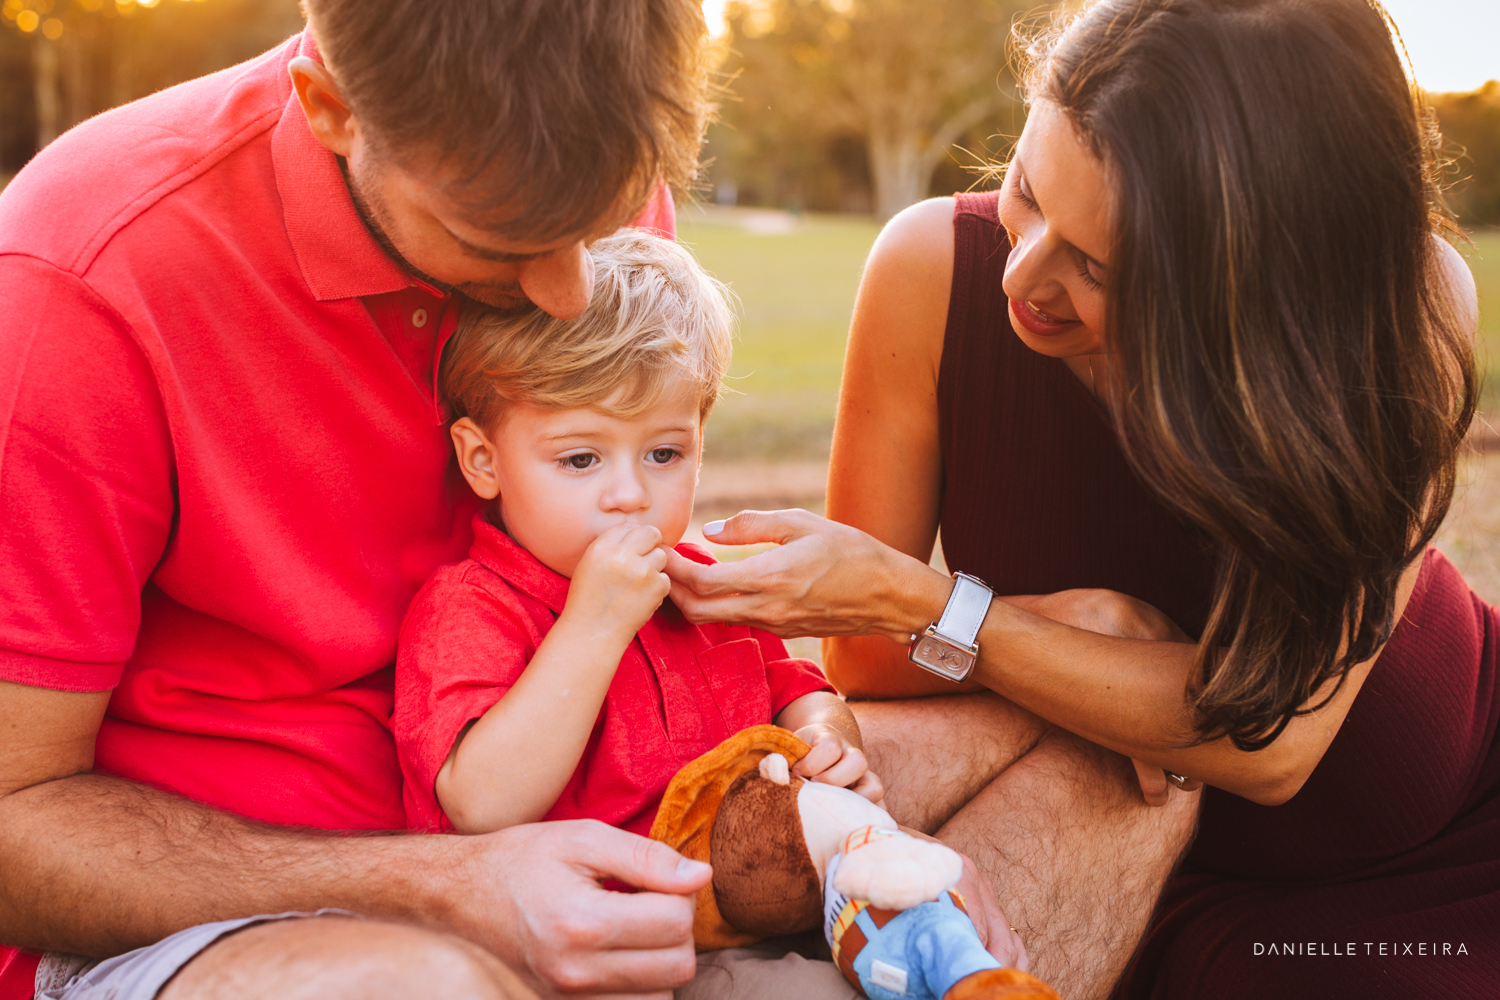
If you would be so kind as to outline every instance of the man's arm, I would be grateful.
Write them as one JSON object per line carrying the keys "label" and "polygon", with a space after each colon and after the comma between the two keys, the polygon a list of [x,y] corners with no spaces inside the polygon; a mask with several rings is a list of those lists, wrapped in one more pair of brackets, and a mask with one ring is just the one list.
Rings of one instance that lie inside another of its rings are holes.
{"label": "man's arm", "polygon": [[[108,693],[75,694],[0,682],[0,939],[15,945],[93,955],[117,954],[197,923],[260,913],[330,906],[447,929],[486,947],[543,989],[658,990],[685,982],[693,975],[692,896],[709,878],[708,866],[685,860],[664,846],[593,822],[528,825],[485,836],[337,836],[253,823],[155,789],[88,772]],[[635,895],[605,892],[595,880],[607,875],[649,890]]]}

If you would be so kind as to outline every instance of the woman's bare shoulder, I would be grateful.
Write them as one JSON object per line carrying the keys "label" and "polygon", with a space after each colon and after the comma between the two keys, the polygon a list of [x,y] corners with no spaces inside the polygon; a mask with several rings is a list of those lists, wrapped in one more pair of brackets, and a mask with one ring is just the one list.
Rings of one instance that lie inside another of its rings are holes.
{"label": "woman's bare shoulder", "polygon": [[908,207],[889,221],[872,247],[861,282],[851,338],[895,348],[903,355],[916,348],[926,355],[940,347],[946,323],[954,260],[953,198],[934,198]]}

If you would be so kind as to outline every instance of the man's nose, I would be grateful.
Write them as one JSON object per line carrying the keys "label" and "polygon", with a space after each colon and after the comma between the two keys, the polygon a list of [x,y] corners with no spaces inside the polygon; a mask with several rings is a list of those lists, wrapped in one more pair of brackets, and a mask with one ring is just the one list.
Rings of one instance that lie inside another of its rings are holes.
{"label": "man's nose", "polygon": [[552,316],[565,320],[575,318],[586,309],[591,299],[594,274],[593,262],[582,241],[527,262],[521,267],[518,282],[529,301]]}

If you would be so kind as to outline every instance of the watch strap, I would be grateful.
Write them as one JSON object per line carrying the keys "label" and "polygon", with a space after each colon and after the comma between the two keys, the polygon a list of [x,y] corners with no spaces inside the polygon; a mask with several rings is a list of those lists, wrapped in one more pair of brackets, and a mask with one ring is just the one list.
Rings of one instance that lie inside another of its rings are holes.
{"label": "watch strap", "polygon": [[993,590],[976,578],[960,572],[954,574],[954,586],[942,615],[936,626],[936,632],[943,638],[963,647],[972,647],[990,607],[993,597]]}

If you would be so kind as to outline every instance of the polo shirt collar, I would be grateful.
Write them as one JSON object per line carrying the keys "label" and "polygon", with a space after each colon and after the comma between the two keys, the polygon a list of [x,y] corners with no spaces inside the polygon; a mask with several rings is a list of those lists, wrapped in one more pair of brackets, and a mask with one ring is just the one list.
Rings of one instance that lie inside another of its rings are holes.
{"label": "polo shirt collar", "polygon": [[540,602],[557,614],[561,614],[566,603],[570,581],[543,564],[480,513],[473,520],[474,539],[469,556],[499,576],[515,589]]}
{"label": "polo shirt collar", "polygon": [[[422,283],[396,263],[373,238],[354,206],[335,155],[321,144],[312,133],[294,91],[289,86],[289,99],[272,136],[272,161],[282,205],[286,231],[302,275],[317,301],[325,301],[391,293]],[[321,60],[309,30],[304,31],[295,53]]]}

